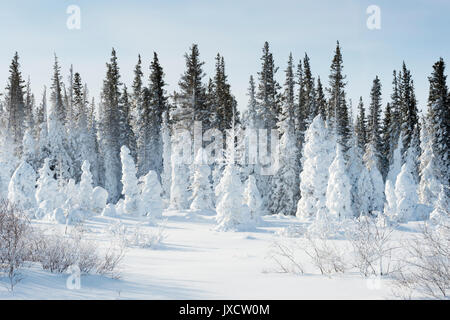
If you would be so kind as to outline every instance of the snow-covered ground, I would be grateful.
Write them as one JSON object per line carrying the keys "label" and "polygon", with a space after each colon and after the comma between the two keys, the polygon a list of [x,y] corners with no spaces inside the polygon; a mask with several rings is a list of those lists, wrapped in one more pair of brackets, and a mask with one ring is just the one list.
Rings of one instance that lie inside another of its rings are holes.
{"label": "snow-covered ground", "polygon": [[[383,299],[394,298],[391,289],[386,281],[376,282],[372,279],[365,279],[355,272],[330,277],[308,273],[301,275],[278,272],[274,262],[270,257],[270,250],[278,231],[289,226],[302,224],[297,218],[281,216],[264,216],[258,228],[247,232],[220,232],[214,231],[217,225],[213,214],[201,214],[190,211],[165,211],[163,221],[165,238],[160,244],[152,248],[128,247],[121,265],[120,279],[116,279],[95,275],[82,275],[80,290],[67,289],[66,282],[69,274],[52,274],[36,266],[31,266],[23,271],[23,278],[11,293],[5,286],[0,286],[0,299],[6,299]],[[94,241],[100,246],[112,241],[110,227],[121,221],[122,225],[131,228],[141,224],[140,232],[155,232],[162,227],[148,225],[143,218],[123,217],[115,218],[95,216],[84,223],[86,237]],[[32,221],[35,226],[65,230],[65,226],[41,221]],[[396,231],[396,237],[407,235],[414,230],[403,227]]]}

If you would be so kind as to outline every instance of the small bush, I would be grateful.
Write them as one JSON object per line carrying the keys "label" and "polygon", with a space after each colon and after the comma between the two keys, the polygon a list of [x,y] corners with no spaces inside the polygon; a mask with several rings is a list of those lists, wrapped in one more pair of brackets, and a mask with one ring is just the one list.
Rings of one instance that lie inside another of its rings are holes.
{"label": "small bush", "polygon": [[21,279],[20,269],[26,261],[29,255],[28,236],[31,228],[28,220],[25,214],[18,208],[12,204],[6,201],[0,201],[0,273],[6,276],[9,282],[9,287],[12,291],[14,287]]}

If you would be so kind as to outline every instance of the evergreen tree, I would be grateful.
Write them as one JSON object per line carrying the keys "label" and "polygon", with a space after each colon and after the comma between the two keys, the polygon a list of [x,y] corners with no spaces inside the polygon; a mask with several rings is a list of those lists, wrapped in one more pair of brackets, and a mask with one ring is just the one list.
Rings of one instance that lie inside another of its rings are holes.
{"label": "evergreen tree", "polygon": [[[428,102],[427,122],[429,123],[429,127],[432,149],[436,162],[436,168],[442,183],[448,187],[450,184],[450,133],[450,103],[449,94],[446,82],[445,67],[444,59],[440,58],[433,66],[433,72],[429,78],[430,86]],[[447,192],[450,189],[446,188]]]}
{"label": "evergreen tree", "polygon": [[218,129],[223,132],[227,129],[230,129],[233,119],[233,114],[235,118],[234,121],[238,123],[238,112],[236,108],[237,103],[234,97],[232,96],[225,71],[225,65],[224,58],[217,54],[216,59],[214,82],[215,96],[215,123],[211,123],[213,127]]}
{"label": "evergreen tree", "polygon": [[256,92],[255,84],[253,76],[250,76],[248,92],[247,94],[249,98],[248,102],[248,106],[245,114],[244,115],[244,124],[246,128],[256,128],[257,109]]}
{"label": "evergreen tree", "polygon": [[101,118],[100,132],[101,140],[101,149],[104,163],[105,177],[105,186],[109,196],[108,200],[114,204],[120,198],[122,186],[120,181],[121,171],[120,152],[119,137],[117,133],[120,132],[119,114],[120,86],[120,76],[116,53],[113,47],[110,62],[106,64],[107,69],[106,78],[103,83],[102,95]]}
{"label": "evergreen tree", "polygon": [[329,99],[328,122],[335,128],[337,135],[337,141],[342,147],[343,152],[345,156],[348,149],[348,141],[350,137],[350,128],[345,89],[346,83],[345,81],[346,77],[343,73],[343,61],[339,42],[337,42],[335,53],[331,66],[331,70],[329,78],[329,93],[330,97]]}
{"label": "evergreen tree", "polygon": [[367,135],[367,130],[366,119],[364,103],[363,102],[362,97],[360,97],[360,100],[358,106],[358,114],[356,119],[355,132],[357,139],[357,144],[360,149],[361,150],[365,150],[367,142],[368,142]]}
{"label": "evergreen tree", "polygon": [[304,116],[306,120],[307,125],[309,125],[318,113],[318,110],[316,102],[315,81],[312,75],[309,60],[310,60],[307,54],[305,52],[305,56],[303,60],[303,83],[302,87],[304,91],[304,98],[303,102],[304,106]]}
{"label": "evergreen tree", "polygon": [[62,88],[60,72],[60,68],[58,64],[56,56],[55,55],[51,92],[51,104],[47,114],[47,138],[41,151],[40,158],[42,160],[48,158],[50,167],[59,179],[70,179],[75,177],[75,168],[74,161],[72,157],[71,150],[64,124],[65,118],[65,111],[63,103],[61,88]]}
{"label": "evergreen tree", "polygon": [[200,61],[198,46],[194,44],[190,47],[190,52],[185,54],[186,65],[186,69],[179,82],[180,92],[176,94],[177,109],[173,114],[173,121],[177,123],[177,125],[189,130],[193,134],[194,121],[201,121],[204,128],[209,127],[209,110],[207,109],[206,96],[206,89],[202,83],[202,79],[204,75],[203,69],[204,62]]}
{"label": "evergreen tree", "polygon": [[263,54],[261,58],[261,71],[258,73],[259,79],[258,91],[256,96],[258,108],[257,113],[258,128],[265,128],[269,129],[276,128],[279,119],[278,118],[280,111],[279,96],[278,91],[280,87],[275,78],[275,75],[278,69],[275,65],[274,59],[272,54],[270,51],[268,42],[265,42],[263,49]]}
{"label": "evergreen tree", "polygon": [[399,83],[400,107],[401,130],[403,139],[403,147],[402,154],[404,162],[406,157],[406,152],[410,147],[411,142],[415,137],[418,141],[420,132],[416,130],[416,136],[414,137],[415,128],[418,127],[419,123],[417,104],[414,91],[414,86],[410,71],[406,67],[406,65],[403,61],[402,72],[398,74],[400,79]]}
{"label": "evergreen tree", "polygon": [[136,161],[137,157],[137,149],[135,136],[132,128],[131,107],[129,96],[126,85],[123,85],[123,87],[119,102],[119,127],[120,131],[118,132],[119,136],[119,146],[127,146],[134,161]]}
{"label": "evergreen tree", "polygon": [[366,151],[363,158],[365,164],[368,170],[370,175],[370,179],[372,194],[372,196],[369,207],[369,213],[373,213],[374,211],[381,212],[383,211],[385,197],[384,192],[384,188],[385,190],[383,179],[378,167],[379,160],[379,156],[373,142],[369,142],[366,148]]}
{"label": "evergreen tree", "polygon": [[419,158],[420,163],[419,167],[420,179],[418,190],[419,202],[433,207],[438,198],[439,193],[441,190],[441,184],[439,180],[439,173],[436,166],[436,160],[433,152],[431,134],[430,135],[431,127],[427,124],[427,120],[422,119],[421,142],[420,140],[422,153]]}
{"label": "evergreen tree", "polygon": [[337,145],[335,157],[329,168],[329,178],[326,193],[326,206],[331,217],[338,220],[342,220],[351,218],[355,215],[352,210],[352,206],[351,187],[350,180],[346,172],[346,163],[340,145]]}
{"label": "evergreen tree", "polygon": [[163,141],[162,132],[163,114],[168,112],[169,110],[167,99],[165,92],[164,72],[159,62],[157,54],[154,51],[154,56],[150,66],[149,92],[150,94],[150,106],[151,110],[149,127],[150,133],[150,160],[149,169],[155,171],[160,178],[163,170]]}
{"label": "evergreen tree", "polygon": [[381,173],[382,164],[381,163],[382,148],[381,137],[380,117],[381,109],[381,84],[377,75],[373,82],[373,85],[371,91],[371,101],[369,111],[367,127],[368,127],[367,134],[368,132],[368,141],[375,149],[375,154],[377,158],[377,166]]}
{"label": "evergreen tree", "polygon": [[297,158],[297,146],[294,128],[294,79],[292,61],[292,55],[289,55],[288,66],[286,70],[286,76],[285,89],[283,97],[283,107],[282,118],[279,124],[280,132],[282,136],[280,143],[280,161],[277,172],[272,179],[272,188],[270,205],[269,210],[274,214],[296,215],[296,206],[299,199],[299,191],[298,187],[299,183],[298,177],[299,177]]}
{"label": "evergreen tree", "polygon": [[[263,54],[261,58],[261,70],[258,74],[259,83],[256,96],[257,106],[256,128],[267,129],[267,135],[263,136],[258,133],[259,147],[262,145],[261,141],[267,141],[267,146],[271,146],[271,129],[276,129],[280,113],[280,96],[278,92],[280,87],[274,76],[278,69],[275,65],[273,56],[270,51],[268,42],[265,42],[263,49]],[[268,209],[270,198],[271,183],[272,177],[261,173],[268,166],[259,162],[256,167],[256,176],[258,187],[263,197],[263,208]],[[265,150],[258,148],[259,160],[266,154],[269,159],[273,159],[272,154],[273,150]]]}
{"label": "evergreen tree", "polygon": [[328,168],[332,164],[335,145],[333,139],[330,139],[330,134],[319,114],[311,124],[306,132],[305,139],[305,144],[303,150],[303,167],[300,176],[300,191],[301,197],[298,203],[296,216],[305,219],[310,219],[325,215],[327,211],[326,206],[326,194],[329,176]]}
{"label": "evergreen tree", "polygon": [[389,170],[389,166],[393,150],[391,148],[393,147],[393,143],[392,139],[394,135],[393,132],[393,116],[392,109],[390,103],[387,103],[384,113],[383,122],[381,133],[381,172],[384,180],[386,178]]}
{"label": "evergreen tree", "polygon": [[136,175],[137,171],[134,161],[130,154],[130,151],[127,146],[121,146],[120,156],[122,167],[122,175],[121,181],[123,186],[122,193],[124,197],[124,205],[123,207],[126,214],[133,215],[142,215],[140,209],[141,208],[140,204],[139,193],[138,180]]}
{"label": "evergreen tree", "polygon": [[12,137],[12,141],[19,149],[15,150],[16,156],[20,156],[20,147],[23,137],[23,128],[25,123],[26,113],[24,98],[24,82],[20,70],[20,66],[18,53],[16,52],[12,60],[9,70],[10,75],[8,79],[8,84],[6,88],[7,91],[6,96],[6,107],[8,114],[8,125],[9,131]]}
{"label": "evergreen tree", "polygon": [[207,155],[204,149],[200,148],[194,162],[195,169],[193,178],[193,182],[191,187],[193,191],[191,204],[189,209],[198,210],[212,210],[214,207],[213,201],[214,195],[211,184],[209,178],[211,174],[211,170],[207,162]]}
{"label": "evergreen tree", "polygon": [[316,93],[317,93],[316,98],[316,103],[318,111],[321,115],[324,120],[326,120],[327,114],[327,104],[323,89],[323,87],[319,76],[317,80],[317,84]]}
{"label": "evergreen tree", "polygon": [[254,176],[255,175],[249,175],[244,192],[244,202],[248,207],[253,220],[256,220],[262,213],[261,209],[262,203],[262,198],[256,184],[256,180]]}

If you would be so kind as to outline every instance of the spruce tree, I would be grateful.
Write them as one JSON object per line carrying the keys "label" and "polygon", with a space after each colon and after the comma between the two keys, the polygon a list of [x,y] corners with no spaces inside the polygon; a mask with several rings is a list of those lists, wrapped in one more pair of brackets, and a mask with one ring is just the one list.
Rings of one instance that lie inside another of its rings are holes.
{"label": "spruce tree", "polygon": [[274,214],[296,215],[296,206],[299,199],[299,173],[297,144],[294,129],[294,85],[295,81],[293,73],[292,55],[290,54],[287,68],[285,72],[286,76],[285,89],[283,96],[283,111],[279,125],[281,137],[280,146],[280,161],[278,170],[272,179],[272,188],[270,205],[269,210]]}
{"label": "spruce tree", "polygon": [[328,122],[334,127],[337,134],[337,142],[341,145],[344,156],[348,149],[348,141],[350,137],[350,128],[346,98],[345,89],[346,83],[345,81],[346,77],[343,73],[343,61],[339,42],[337,42],[335,53],[331,66],[331,70],[329,78],[329,94],[330,96],[329,101]]}
{"label": "spruce tree", "polygon": [[120,149],[118,132],[120,132],[119,114],[120,86],[120,76],[116,53],[113,47],[110,62],[106,64],[107,69],[106,78],[103,83],[102,95],[101,122],[100,130],[101,140],[101,147],[104,164],[105,176],[105,187],[109,195],[108,201],[115,203],[119,199],[122,187],[120,179],[121,173]]}
{"label": "spruce tree", "polygon": [[380,120],[381,106],[381,84],[377,75],[373,82],[373,85],[371,91],[371,101],[369,111],[367,127],[368,139],[369,143],[372,144],[375,149],[376,155],[378,159],[377,166],[381,173],[381,157],[382,153],[381,134]]}
{"label": "spruce tree", "polygon": [[118,134],[119,134],[119,146],[127,146],[130,151],[130,154],[135,162],[137,158],[137,149],[135,136],[132,127],[131,109],[131,105],[128,92],[126,85],[123,85],[123,87],[119,102],[119,126],[120,130]]}
{"label": "spruce tree", "polygon": [[312,75],[309,60],[310,60],[307,54],[305,52],[305,56],[303,60],[303,83],[302,87],[304,91],[304,115],[307,125],[309,125],[318,113],[318,110],[316,102],[315,81]]}
{"label": "spruce tree", "polygon": [[[403,61],[402,71],[399,75],[399,82],[400,108],[401,129],[403,140],[403,148],[402,152],[403,160],[404,162],[406,158],[406,151],[410,148],[411,142],[414,138],[414,131],[417,126],[418,128],[419,122],[417,104],[414,91],[414,86],[412,78],[411,73],[406,67],[406,65]],[[416,138],[418,141],[419,137],[420,131],[416,131]]]}
{"label": "spruce tree", "polygon": [[272,54],[270,51],[268,42],[265,42],[263,49],[263,54],[261,58],[261,71],[258,73],[259,81],[258,89],[256,97],[258,105],[258,128],[264,128],[269,129],[276,128],[280,111],[279,95],[278,91],[280,87],[275,78],[275,75],[278,69],[275,65],[274,59]]}
{"label": "spruce tree", "polygon": [[390,103],[387,103],[384,113],[382,128],[381,133],[381,172],[384,180],[386,179],[389,169],[390,160],[393,152],[392,148],[393,146],[392,140],[393,134],[393,126],[392,128],[393,118],[392,109]]}
{"label": "spruce tree", "polygon": [[[261,71],[257,73],[259,82],[256,95],[257,107],[256,128],[268,130],[266,137],[258,133],[259,146],[262,145],[261,141],[267,142],[267,146],[271,146],[271,129],[277,129],[277,124],[279,120],[280,111],[280,97],[279,92],[280,86],[274,76],[279,69],[275,66],[273,55],[270,51],[268,42],[265,42],[263,49],[263,54],[261,58]],[[270,200],[271,180],[272,176],[262,174],[262,171],[269,165],[265,164],[259,163],[255,168],[257,173],[256,178],[258,187],[263,197],[263,205],[264,209],[268,208]],[[273,150],[264,149],[258,148],[259,160],[266,154],[269,159],[273,159],[272,154]]]}
{"label": "spruce tree", "polygon": [[357,144],[360,150],[364,151],[366,149],[366,145],[368,141],[367,136],[367,128],[365,110],[364,104],[361,96],[360,99],[358,106],[358,114],[356,119],[355,132],[357,140]]}
{"label": "spruce tree", "polygon": [[157,54],[154,52],[153,60],[150,65],[149,90],[150,96],[150,121],[149,125],[151,130],[150,135],[150,150],[151,156],[149,168],[150,170],[154,170],[160,179],[163,169],[163,148],[162,131],[163,115],[169,111],[169,107],[165,90],[164,73],[159,61]]}
{"label": "spruce tree", "polygon": [[210,123],[213,127],[217,128],[223,132],[226,130],[231,128],[232,119],[234,114],[236,118],[233,120],[237,122],[238,118],[238,112],[236,108],[237,103],[234,97],[232,96],[225,71],[225,65],[224,58],[217,53],[216,60],[214,81],[215,97],[216,102],[215,107],[215,115],[216,119],[215,123]]}
{"label": "spruce tree", "polygon": [[[26,113],[24,99],[24,82],[20,70],[20,66],[18,53],[16,52],[12,60],[9,70],[10,75],[8,79],[6,98],[6,106],[8,113],[8,127],[9,131],[12,136],[12,142],[18,147],[21,145],[23,137],[23,129],[25,122],[25,115]],[[20,155],[20,148],[15,151],[17,156]]]}
{"label": "spruce tree", "polygon": [[435,156],[437,169],[442,182],[446,186],[450,186],[450,136],[450,104],[448,88],[446,83],[445,66],[444,60],[441,57],[433,66],[433,71],[429,79],[430,85],[428,103],[427,120],[429,124],[429,130],[431,138],[431,143],[434,156]]}
{"label": "spruce tree", "polygon": [[256,92],[255,84],[253,76],[250,76],[249,85],[247,93],[248,97],[249,97],[247,110],[244,114],[244,126],[247,128],[255,128],[256,126],[257,109]]}
{"label": "spruce tree", "polygon": [[173,120],[177,126],[180,126],[190,131],[193,131],[194,121],[201,121],[204,128],[209,127],[209,110],[207,109],[206,96],[206,89],[202,82],[204,75],[203,68],[204,62],[200,61],[200,56],[197,44],[193,44],[190,49],[189,53],[185,53],[186,69],[179,82],[180,92],[176,94],[177,109],[173,114]]}
{"label": "spruce tree", "polygon": [[326,120],[327,114],[327,104],[323,89],[323,87],[319,76],[317,80],[316,95],[316,103],[318,111],[324,120]]}

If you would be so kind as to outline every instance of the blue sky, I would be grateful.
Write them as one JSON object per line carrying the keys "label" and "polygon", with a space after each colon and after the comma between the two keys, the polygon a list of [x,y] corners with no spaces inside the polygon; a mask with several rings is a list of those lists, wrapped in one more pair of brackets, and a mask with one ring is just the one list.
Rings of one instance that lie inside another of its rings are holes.
{"label": "blue sky", "polygon": [[[92,94],[97,99],[105,73],[105,63],[109,58],[112,46],[116,48],[123,82],[130,86],[138,52],[142,55],[147,78],[150,59],[154,50],[158,53],[165,72],[168,91],[176,90],[179,77],[184,70],[183,54],[192,43],[198,43],[207,75],[213,77],[214,58],[218,51],[224,56],[231,86],[241,109],[248,103],[246,95],[249,75],[259,72],[261,51],[264,41],[269,41],[279,69],[277,76],[280,83],[284,83],[284,71],[288,55],[291,51],[297,61],[307,52],[311,60],[312,72],[327,84],[329,69],[336,41],[340,41],[343,50],[344,68],[348,81],[347,90],[355,108],[360,95],[368,103],[373,78],[378,75],[382,81],[384,104],[391,93],[392,71],[400,68],[403,60],[412,71],[419,103],[422,108],[426,105],[428,86],[427,78],[435,61],[441,56],[450,64],[450,0],[371,1],[329,0],[227,1],[194,1],[169,0],[148,1],[78,0],[65,1],[33,0],[3,1],[0,12],[0,24],[2,47],[0,51],[0,85],[6,86],[10,61],[15,51],[19,52],[24,77],[30,76],[33,90],[39,100],[44,85],[50,83],[53,52],[59,56],[65,80],[71,63],[87,83]],[[70,30],[66,27],[67,7],[73,3],[81,8],[81,30]],[[373,3],[381,8],[381,30],[368,30],[366,8]]]}

